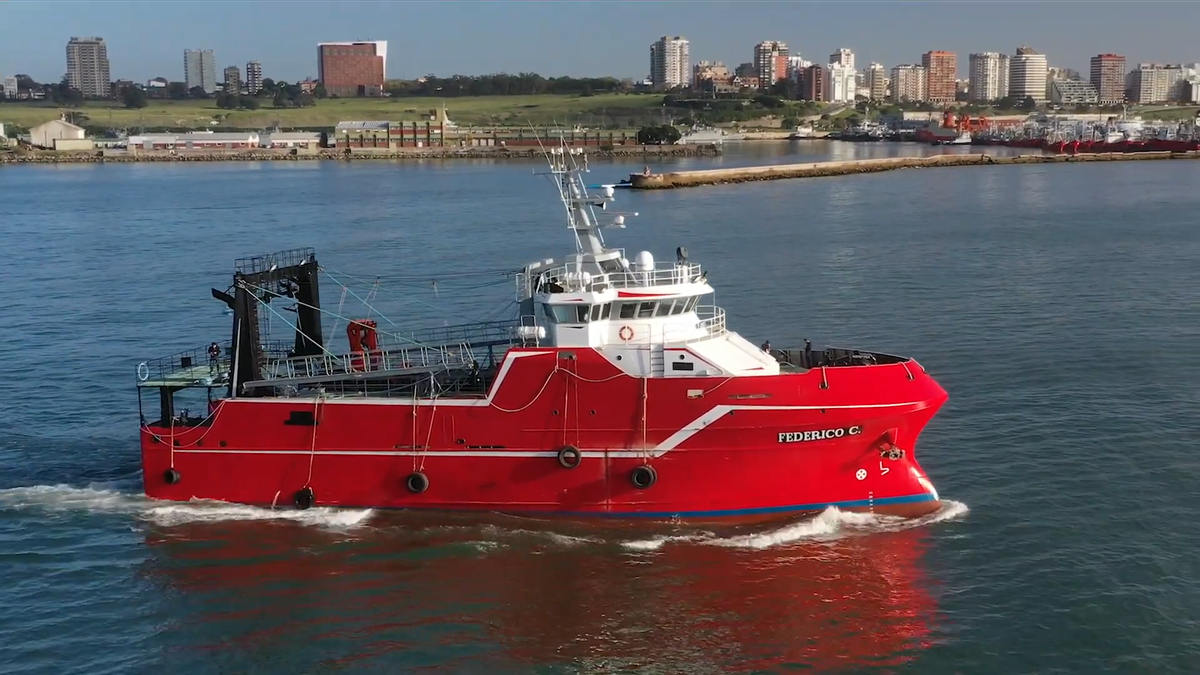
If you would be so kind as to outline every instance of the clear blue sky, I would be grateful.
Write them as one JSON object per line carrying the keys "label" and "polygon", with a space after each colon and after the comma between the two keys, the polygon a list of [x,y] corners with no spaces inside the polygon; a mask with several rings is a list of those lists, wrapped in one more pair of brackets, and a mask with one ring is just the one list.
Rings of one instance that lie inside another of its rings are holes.
{"label": "clear blue sky", "polygon": [[837,47],[852,48],[861,67],[874,60],[890,66],[919,60],[922,53],[934,48],[958,53],[960,76],[965,77],[967,54],[978,51],[1013,52],[1018,45],[1028,45],[1048,55],[1049,64],[1087,71],[1089,57],[1103,51],[1124,54],[1131,65],[1141,61],[1198,62],[1200,51],[1194,34],[1200,23],[1200,2],[1021,2],[1016,0],[935,2],[682,2],[617,1],[587,2],[362,2],[207,0],[202,2],[94,0],[79,2],[0,0],[0,74],[28,73],[39,81],[56,81],[65,71],[65,45],[70,36],[100,36],[107,40],[113,78],[143,81],[156,76],[182,80],[184,48],[214,49],[218,68],[260,60],[266,77],[293,81],[316,75],[316,42],[379,39],[389,41],[388,78],[528,71],[549,75],[642,77],[648,74],[649,44],[663,34],[682,35],[691,41],[691,59],[720,60],[731,66],[750,60],[754,43],[771,38],[786,41],[793,52],[822,64]]}

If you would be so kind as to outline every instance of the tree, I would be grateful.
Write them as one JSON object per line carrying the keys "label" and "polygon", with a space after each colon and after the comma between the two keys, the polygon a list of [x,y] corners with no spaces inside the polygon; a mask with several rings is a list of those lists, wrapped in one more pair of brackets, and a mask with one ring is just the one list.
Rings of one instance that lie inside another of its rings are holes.
{"label": "tree", "polygon": [[272,78],[263,78],[261,84],[262,88],[259,93],[260,96],[273,97],[275,93],[276,83]]}
{"label": "tree", "polygon": [[788,77],[777,81],[769,88],[769,93],[776,97],[789,100],[795,100],[799,99],[800,93],[799,83],[794,78]]}
{"label": "tree", "polygon": [[18,91],[31,92],[43,89],[43,85],[35,81],[29,76],[25,74],[17,74],[15,77],[17,84]]}
{"label": "tree", "polygon": [[120,96],[125,108],[136,109],[145,108],[148,104],[146,93],[140,88],[135,86],[125,87]]}
{"label": "tree", "polygon": [[192,98],[202,99],[210,97],[208,93],[202,87],[198,86],[193,86],[188,91],[188,95]]}
{"label": "tree", "polygon": [[782,119],[781,124],[781,129],[794,129],[795,127],[799,126],[799,122],[797,118],[793,116],[789,116]]}
{"label": "tree", "polygon": [[169,98],[177,100],[186,99],[188,96],[188,88],[184,82],[169,82],[166,89]]}
{"label": "tree", "polygon": [[658,126],[650,125],[641,128],[637,134],[637,140],[639,144],[646,145],[652,145],[673,144],[681,138],[681,134],[673,125],[662,125]]}
{"label": "tree", "polygon": [[249,96],[241,96],[239,99],[239,103],[242,108],[248,110],[256,110],[260,108],[260,103],[256,98]]}
{"label": "tree", "polygon": [[318,99],[324,99],[328,97],[327,91],[322,83],[318,83],[315,87],[313,92],[314,96]]}
{"label": "tree", "polygon": [[1028,111],[1033,111],[1036,107],[1036,103],[1035,99],[1031,96],[1027,96],[1020,102],[1020,109]]}
{"label": "tree", "polygon": [[60,83],[52,86],[51,99],[56,105],[68,107],[78,107],[82,105],[84,98],[82,92],[71,87],[65,76]]}
{"label": "tree", "polygon": [[755,96],[755,102],[764,108],[771,109],[776,109],[784,107],[783,101],[779,97],[763,94]]}

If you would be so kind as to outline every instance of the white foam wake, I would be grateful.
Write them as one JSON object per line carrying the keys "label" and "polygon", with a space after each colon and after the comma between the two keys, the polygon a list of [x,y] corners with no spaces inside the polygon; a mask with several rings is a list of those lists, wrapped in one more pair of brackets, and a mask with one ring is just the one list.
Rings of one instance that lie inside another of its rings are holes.
{"label": "white foam wake", "polygon": [[21,487],[0,490],[0,511],[7,510],[21,511],[32,510],[55,514],[77,512],[128,514],[159,525],[168,526],[197,522],[272,520],[282,520],[329,528],[348,528],[364,524],[374,512],[368,509],[313,508],[306,510],[263,508],[209,500],[194,500],[186,502],[166,502],[151,500],[142,495],[95,484],[83,488],[61,484]]}
{"label": "white foam wake", "polygon": [[665,544],[690,542],[732,548],[765,549],[803,540],[834,540],[853,534],[896,531],[919,527],[962,517],[969,511],[968,506],[960,502],[943,500],[941,509],[929,515],[914,519],[843,511],[830,507],[814,517],[788,524],[764,532],[726,537],[721,537],[708,533],[693,535],[665,535],[643,540],[622,541],[622,547],[636,551],[652,551],[662,548]]}

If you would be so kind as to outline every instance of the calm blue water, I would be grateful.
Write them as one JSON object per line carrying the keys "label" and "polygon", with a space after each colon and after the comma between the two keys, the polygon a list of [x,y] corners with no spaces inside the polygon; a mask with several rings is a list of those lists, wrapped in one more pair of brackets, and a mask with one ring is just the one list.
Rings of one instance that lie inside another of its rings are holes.
{"label": "calm blue water", "polygon": [[[365,511],[270,512],[235,506],[151,503],[138,496],[136,362],[227,337],[229,319],[207,289],[227,286],[233,257],[295,246],[316,246],[321,262],[363,294],[379,276],[378,306],[404,327],[453,323],[504,311],[513,287],[500,271],[568,250],[552,188],[530,174],[537,164],[445,163],[333,163],[2,167],[1,174],[0,352],[0,671],[17,673],[240,672],[669,672],[1188,673],[1200,671],[1200,520],[1197,516],[1200,303],[1199,162],[1152,162],[947,169],[620,195],[620,208],[642,214],[609,242],[666,256],[682,243],[706,268],[735,329],[756,341],[836,343],[915,355],[943,384],[952,398],[923,436],[918,456],[950,506],[935,519],[905,524],[829,513],[814,520],[743,531],[605,530],[502,518],[435,518]],[[680,168],[897,151],[896,146],[758,144],[715,160],[680,160]],[[616,180],[642,163],[597,165],[596,182]],[[324,286],[324,305],[341,305],[340,288]]]}

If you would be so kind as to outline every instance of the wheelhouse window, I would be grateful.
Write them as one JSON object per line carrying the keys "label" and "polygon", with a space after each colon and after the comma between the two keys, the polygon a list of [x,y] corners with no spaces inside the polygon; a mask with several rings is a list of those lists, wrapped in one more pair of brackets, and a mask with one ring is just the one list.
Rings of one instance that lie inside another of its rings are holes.
{"label": "wheelhouse window", "polygon": [[[618,319],[643,319],[673,316],[693,311],[699,302],[699,297],[670,299],[654,302],[634,302],[618,303],[617,308]],[[609,306],[605,304],[602,318],[608,318]],[[594,313],[592,320],[596,320]]]}
{"label": "wheelhouse window", "polygon": [[543,311],[547,319],[552,323],[565,324],[578,324],[610,318],[611,304],[594,305],[580,304],[560,305],[542,304]]}

